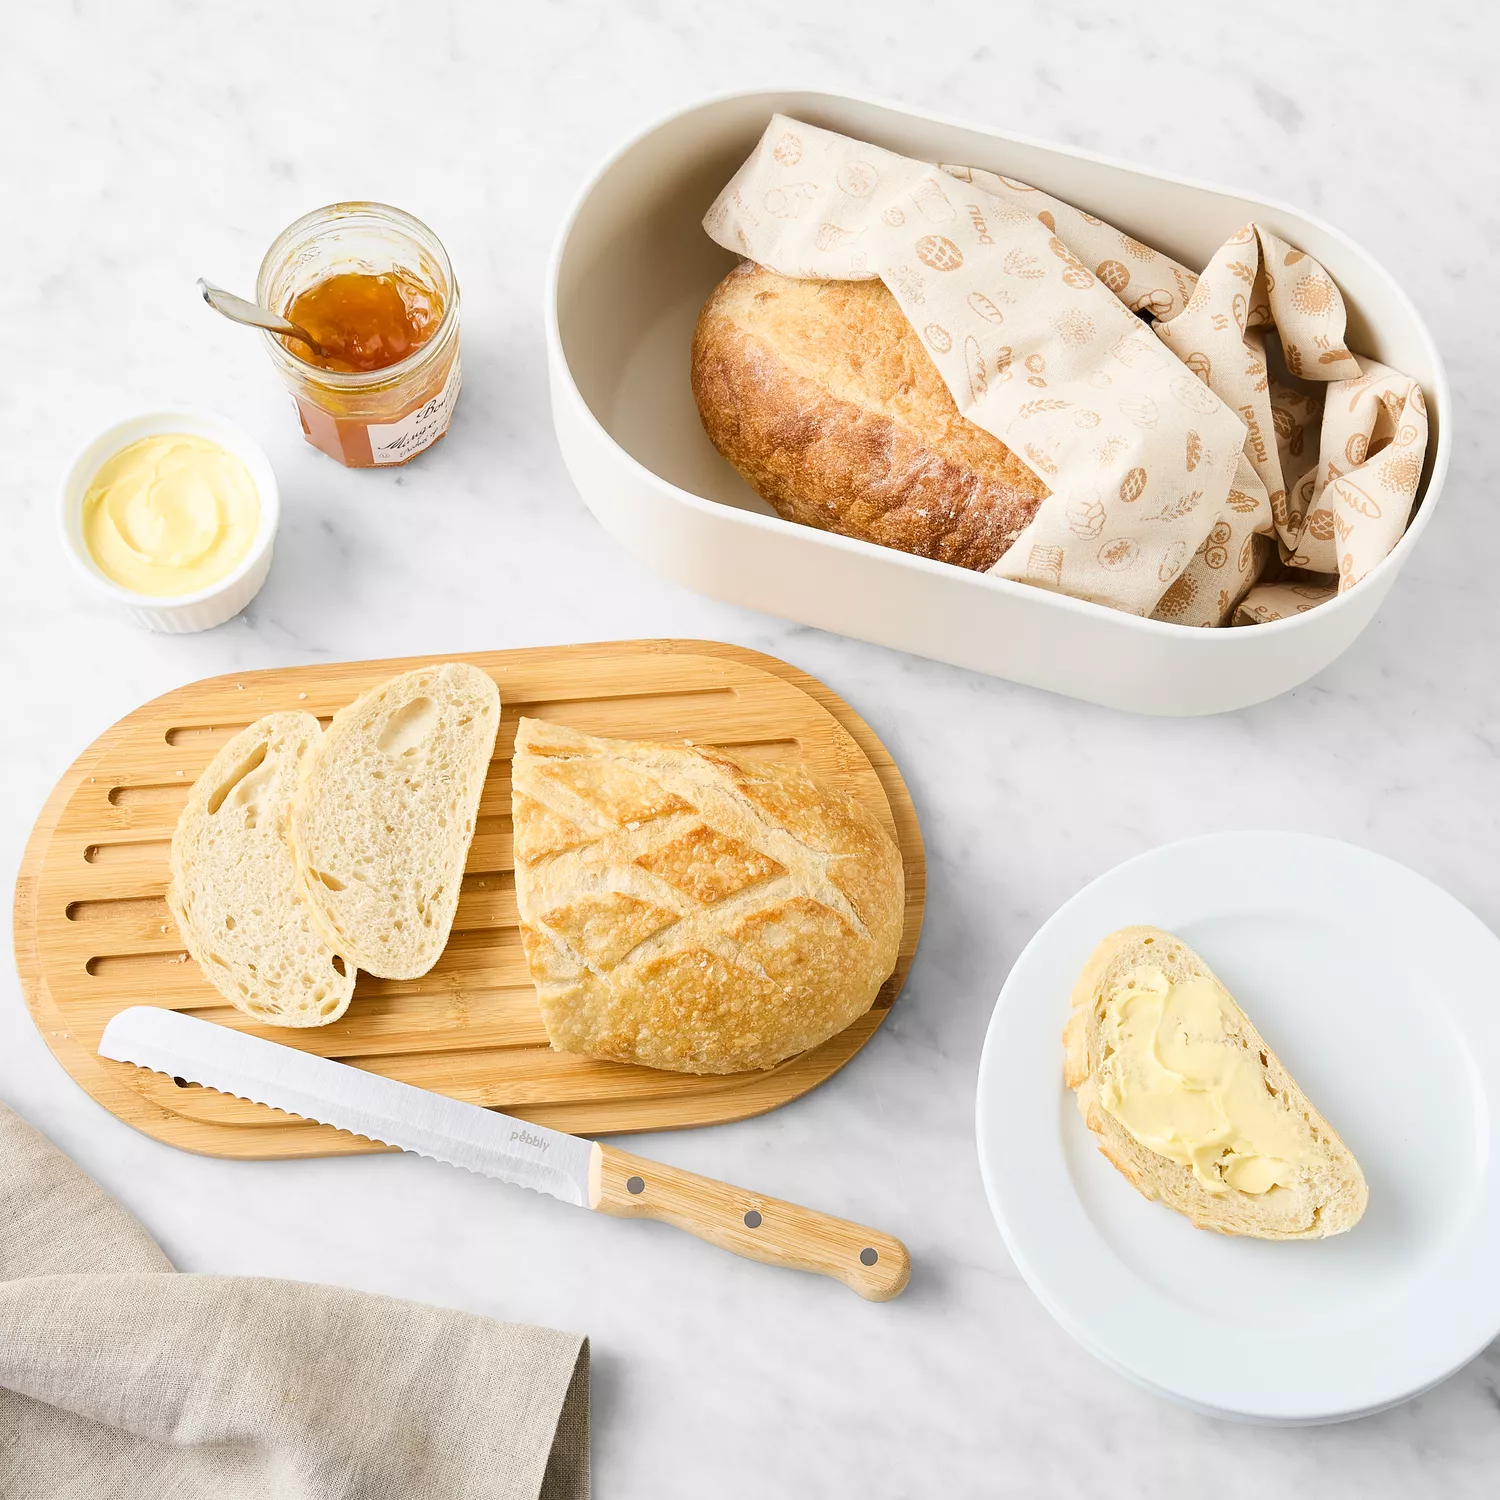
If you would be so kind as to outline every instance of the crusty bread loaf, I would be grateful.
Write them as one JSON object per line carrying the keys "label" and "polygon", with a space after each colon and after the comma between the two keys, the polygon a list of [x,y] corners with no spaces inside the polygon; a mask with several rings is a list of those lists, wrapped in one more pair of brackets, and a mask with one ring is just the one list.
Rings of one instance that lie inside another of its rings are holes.
{"label": "crusty bread loaf", "polygon": [[294,859],[288,844],[288,821],[304,758],[321,737],[317,719],[304,712],[269,714],[238,734],[219,752],[194,784],[173,835],[168,903],[188,949],[212,985],[240,1010],[267,1024],[295,1027],[325,1025],[343,1014],[353,992],[356,968],[324,940],[300,894]]}
{"label": "crusty bread loaf", "polygon": [[452,663],[420,668],[392,678],[338,712],[307,764],[292,816],[291,840],[305,897],[329,943],[360,968],[385,979],[421,977],[435,964],[448,940],[500,714],[499,694],[491,677],[471,665]]}
{"label": "crusty bread loaf", "polygon": [[903,920],[903,873],[899,850],[880,822],[854,799],[819,788],[800,768],[743,761],[713,748],[594,738],[550,723],[521,719],[511,768],[516,886],[524,949],[553,1048],[682,1072],[723,1073],[765,1068],[828,1039],[868,1010],[896,961]]}
{"label": "crusty bread loaf", "polygon": [[[1157,928],[1140,926],[1121,929],[1103,940],[1088,961],[1073,991],[1071,1014],[1064,1033],[1066,1081],[1101,1151],[1145,1197],[1158,1200],[1188,1217],[1199,1228],[1266,1239],[1312,1239],[1345,1232],[1362,1217],[1368,1198],[1365,1180],[1351,1152],[1317,1111],[1202,959],[1174,936]],[[1229,1042],[1242,1048],[1259,1070],[1265,1088],[1302,1140],[1309,1160],[1296,1168],[1296,1181],[1259,1193],[1242,1192],[1228,1184],[1214,1192],[1202,1186],[1191,1168],[1142,1145],[1100,1102],[1101,1073],[1111,1063],[1100,1035],[1107,998],[1134,969],[1157,968],[1174,984],[1199,975],[1218,987]]]}
{"label": "crusty bread loaf", "polygon": [[700,315],[692,347],[692,385],[704,430],[721,453],[784,518],[983,572],[1017,539],[1049,491],[1002,442],[964,418],[892,294],[877,280],[839,282],[791,279],[746,261],[719,284]]}

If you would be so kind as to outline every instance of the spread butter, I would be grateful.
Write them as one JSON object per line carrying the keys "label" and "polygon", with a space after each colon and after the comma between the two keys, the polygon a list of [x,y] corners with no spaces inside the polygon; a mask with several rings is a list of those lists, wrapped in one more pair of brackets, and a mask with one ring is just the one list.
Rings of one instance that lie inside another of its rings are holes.
{"label": "spread butter", "polygon": [[1258,1054],[1235,1038],[1226,1025],[1229,1001],[1220,987],[1202,975],[1173,982],[1157,967],[1140,967],[1127,974],[1107,995],[1100,1034],[1099,1095],[1101,1104],[1142,1146],[1190,1168],[1203,1188],[1218,1194],[1231,1188],[1256,1195],[1293,1182],[1296,1166],[1309,1160],[1311,1140],[1299,1121],[1268,1088]]}
{"label": "spread butter", "polygon": [[260,525],[260,501],[255,482],[242,460],[219,445],[200,436],[179,433],[148,436],[120,449],[102,465],[90,483],[82,502],[82,534],[91,558],[111,582],[144,596],[175,597],[193,594],[226,578],[248,555]]}

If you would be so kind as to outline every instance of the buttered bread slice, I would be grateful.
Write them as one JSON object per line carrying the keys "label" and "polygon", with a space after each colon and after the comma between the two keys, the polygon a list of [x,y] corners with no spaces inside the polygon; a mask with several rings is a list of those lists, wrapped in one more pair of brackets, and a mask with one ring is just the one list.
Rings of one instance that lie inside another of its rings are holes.
{"label": "buttered bread slice", "polygon": [[1318,1238],[1347,1231],[1361,1218],[1367,1204],[1367,1185],[1352,1154],[1307,1098],[1231,996],[1198,955],[1170,934],[1152,927],[1130,927],[1111,934],[1097,947],[1076,984],[1065,1034],[1066,1080],[1101,1151],[1141,1193],[1187,1216],[1199,1228],[1266,1239]]}
{"label": "buttered bread slice", "polygon": [[318,720],[303,711],[267,715],[233,737],[194,783],[173,835],[168,903],[187,947],[210,983],[237,1008],[264,1023],[297,1028],[327,1024],[344,1014],[355,986],[355,967],[324,939],[300,893],[294,859],[288,841],[288,822],[303,763],[321,738]]}
{"label": "buttered bread slice", "polygon": [[820,787],[798,767],[746,762],[714,748],[595,738],[557,725],[522,718],[511,765],[516,889],[524,950],[553,1048],[688,1073],[717,1074],[767,1068],[838,1033],[867,1011],[896,963],[904,910],[902,862],[894,841],[874,815],[851,798]]}
{"label": "buttered bread slice", "polygon": [[500,715],[499,691],[489,675],[466,663],[450,663],[419,668],[394,677],[338,712],[307,764],[292,814],[291,840],[305,897],[329,943],[363,970],[382,978],[407,979],[427,974],[440,957],[450,933]]}

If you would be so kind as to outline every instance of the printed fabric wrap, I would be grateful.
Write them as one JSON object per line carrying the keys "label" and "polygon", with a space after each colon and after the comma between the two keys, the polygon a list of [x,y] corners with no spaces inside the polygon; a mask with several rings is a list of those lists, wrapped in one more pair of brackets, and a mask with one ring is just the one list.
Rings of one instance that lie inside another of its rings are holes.
{"label": "printed fabric wrap", "polygon": [[1261,622],[1295,615],[1354,585],[1389,552],[1404,530],[1420,483],[1427,438],[1425,403],[1416,382],[1346,349],[1343,297],[1319,264],[1255,223],[1240,229],[1198,275],[1100,220],[1023,183],[979,169],[923,163],[778,115],[703,220],[713,240],[785,276],[831,280],[880,279],[894,296],[965,417],[1006,444],[1051,492],[992,573],[1144,616],[1199,626]]}

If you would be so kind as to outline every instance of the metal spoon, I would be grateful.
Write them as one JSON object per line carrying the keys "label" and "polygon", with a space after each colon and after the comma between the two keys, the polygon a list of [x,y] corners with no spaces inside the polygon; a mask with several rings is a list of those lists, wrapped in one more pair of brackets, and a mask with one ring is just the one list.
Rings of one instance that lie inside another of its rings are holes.
{"label": "metal spoon", "polygon": [[249,301],[210,284],[200,277],[197,285],[206,303],[225,318],[240,324],[259,328],[281,336],[293,338],[308,345],[314,353],[323,356],[325,352],[314,339],[299,327],[255,302]]}

